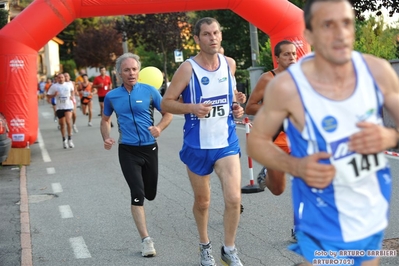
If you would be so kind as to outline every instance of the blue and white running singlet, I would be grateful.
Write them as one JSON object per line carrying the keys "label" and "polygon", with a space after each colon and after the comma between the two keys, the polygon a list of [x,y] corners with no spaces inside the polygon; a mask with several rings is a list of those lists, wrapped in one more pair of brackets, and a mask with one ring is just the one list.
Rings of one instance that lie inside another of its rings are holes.
{"label": "blue and white running singlet", "polygon": [[187,60],[192,66],[192,76],[188,85],[182,93],[183,103],[203,103],[208,102],[212,103],[212,109],[208,115],[204,118],[199,118],[193,114],[185,114],[184,137],[184,144],[192,148],[207,149],[216,149],[226,147],[239,140],[235,132],[235,124],[231,109],[233,98],[233,89],[232,85],[233,79],[226,58],[219,54],[219,68],[214,71],[208,71],[200,66],[192,59]]}
{"label": "blue and white running singlet", "polygon": [[332,154],[331,158],[321,163],[332,164],[336,167],[336,175],[332,183],[324,189],[318,189],[310,187],[300,178],[292,178],[292,184],[294,215],[296,228],[320,240],[339,241],[348,242],[363,239],[385,229],[388,223],[388,215],[391,190],[391,176],[388,163],[384,153],[364,155],[355,153],[348,149],[348,142],[351,135],[359,131],[356,123],[362,121],[371,122],[382,125],[381,113],[383,101],[383,96],[376,83],[362,55],[357,52],[353,52],[352,59],[357,79],[356,87],[352,95],[344,100],[337,101],[326,98],[314,90],[303,73],[301,67],[303,61],[311,59],[314,55],[310,54],[288,69],[295,83],[304,107],[305,115],[305,125],[303,131],[299,132],[290,120],[286,124],[286,133],[289,138],[292,156],[303,157],[321,151],[325,151]]}

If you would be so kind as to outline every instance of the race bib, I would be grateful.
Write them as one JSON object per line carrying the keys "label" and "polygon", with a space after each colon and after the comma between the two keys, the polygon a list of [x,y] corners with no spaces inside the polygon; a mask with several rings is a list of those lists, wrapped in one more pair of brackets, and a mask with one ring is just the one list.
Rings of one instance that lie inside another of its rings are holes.
{"label": "race bib", "polygon": [[358,181],[366,177],[370,176],[370,174],[374,173],[386,166],[386,158],[383,153],[373,154],[359,154],[349,150],[348,143],[350,138],[344,138],[344,139],[333,142],[330,145],[333,157],[331,160],[337,171],[336,178],[335,182],[342,184],[350,184]]}
{"label": "race bib", "polygon": [[83,92],[83,97],[87,97],[90,96],[90,92],[86,91]]}
{"label": "race bib", "polygon": [[211,97],[207,98],[201,97],[200,100],[201,103],[210,103],[212,104],[212,108],[210,112],[203,118],[199,118],[202,119],[210,119],[214,118],[227,117],[229,114],[230,109],[228,101],[227,95],[223,95],[219,96]]}
{"label": "race bib", "polygon": [[60,103],[66,103],[67,97],[60,97],[59,99]]}

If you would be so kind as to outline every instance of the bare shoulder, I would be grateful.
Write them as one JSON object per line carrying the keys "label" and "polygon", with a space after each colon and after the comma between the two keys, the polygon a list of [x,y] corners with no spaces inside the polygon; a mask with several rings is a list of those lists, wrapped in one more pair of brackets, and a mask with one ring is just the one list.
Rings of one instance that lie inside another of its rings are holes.
{"label": "bare shoulder", "polygon": [[269,71],[264,73],[260,76],[259,80],[268,82],[274,78],[274,76],[271,71]]}
{"label": "bare shoulder", "polygon": [[390,63],[386,60],[369,54],[363,54],[364,58],[371,72],[379,87],[384,94],[392,90],[393,89],[397,89],[399,85],[398,75],[394,70]]}
{"label": "bare shoulder", "polygon": [[233,74],[235,73],[236,69],[236,62],[233,58],[226,56],[225,57],[229,65],[230,69],[231,69]]}
{"label": "bare shoulder", "polygon": [[193,68],[190,62],[188,61],[186,61],[182,63],[177,70],[175,74],[176,76],[176,74],[181,75],[186,75],[191,76]]}
{"label": "bare shoulder", "polygon": [[231,57],[225,56],[226,59],[230,66],[231,65],[236,65],[236,61]]}
{"label": "bare shoulder", "polygon": [[173,77],[170,84],[167,89],[163,98],[168,98],[170,95],[170,98],[175,99],[178,97],[190,81],[192,73],[192,66],[190,62],[186,61],[185,60],[179,67],[173,76]]}
{"label": "bare shoulder", "polygon": [[270,80],[270,81],[267,87],[267,91],[270,91],[271,94],[281,95],[281,97],[294,96],[298,95],[295,82],[293,80],[290,74],[286,71],[280,73]]}
{"label": "bare shoulder", "polygon": [[392,68],[390,64],[387,60],[380,58],[370,54],[363,54],[364,58],[368,65],[370,69],[373,74],[378,74],[382,73],[387,70],[385,69]]}
{"label": "bare shoulder", "polygon": [[269,71],[262,74],[261,75],[258,80],[253,90],[253,94],[254,92],[258,94],[263,95],[267,85],[274,77],[270,71]]}

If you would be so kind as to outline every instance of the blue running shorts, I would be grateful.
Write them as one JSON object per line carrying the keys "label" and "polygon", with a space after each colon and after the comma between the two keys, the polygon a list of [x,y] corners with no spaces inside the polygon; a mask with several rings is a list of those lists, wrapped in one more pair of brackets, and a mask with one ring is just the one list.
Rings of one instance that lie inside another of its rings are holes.
{"label": "blue running shorts", "polygon": [[186,164],[189,169],[194,173],[201,176],[210,175],[213,171],[214,165],[216,161],[222,158],[233,155],[240,154],[240,150],[239,141],[237,141],[224,148],[216,149],[202,149],[192,148],[184,144],[179,154],[182,162]]}

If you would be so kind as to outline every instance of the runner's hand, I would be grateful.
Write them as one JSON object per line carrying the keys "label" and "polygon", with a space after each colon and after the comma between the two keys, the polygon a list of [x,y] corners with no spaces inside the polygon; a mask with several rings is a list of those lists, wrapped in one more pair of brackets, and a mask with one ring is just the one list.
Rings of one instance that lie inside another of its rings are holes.
{"label": "runner's hand", "polygon": [[396,133],[391,129],[389,129],[377,124],[368,122],[360,122],[356,124],[361,130],[357,133],[353,134],[350,138],[349,145],[349,149],[358,153],[363,154],[373,154],[381,152],[390,147],[392,147],[392,139],[392,135]]}
{"label": "runner's hand", "polygon": [[110,150],[115,143],[115,140],[111,138],[108,138],[104,140],[104,147],[106,150]]}
{"label": "runner's hand", "polygon": [[148,128],[152,136],[156,138],[160,136],[161,131],[159,127],[155,126],[151,126]]}
{"label": "runner's hand", "polygon": [[210,103],[208,104],[202,103],[198,104],[194,104],[193,106],[193,110],[194,109],[192,113],[196,115],[199,118],[204,118],[212,109],[212,104]]}
{"label": "runner's hand", "polygon": [[319,152],[300,159],[297,170],[299,174],[299,177],[303,179],[305,183],[311,187],[322,189],[328,186],[332,181],[336,174],[336,170],[334,166],[330,164],[325,163],[321,163],[320,160],[328,160],[332,155],[325,152]]}
{"label": "runner's hand", "polygon": [[233,114],[235,118],[239,118],[242,117],[243,113],[244,115],[244,109],[237,103],[233,103],[232,110],[233,108]]}

